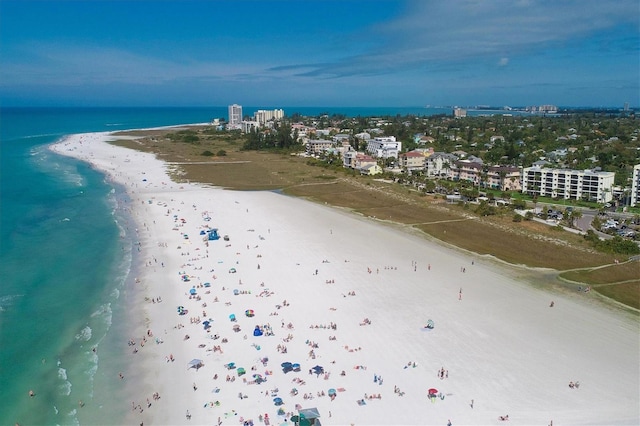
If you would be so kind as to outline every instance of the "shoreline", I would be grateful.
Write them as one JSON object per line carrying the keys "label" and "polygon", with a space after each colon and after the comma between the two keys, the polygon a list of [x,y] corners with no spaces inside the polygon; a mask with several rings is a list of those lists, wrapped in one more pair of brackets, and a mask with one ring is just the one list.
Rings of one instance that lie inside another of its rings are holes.
{"label": "shoreline", "polygon": [[[237,193],[204,186],[170,182],[166,164],[150,155],[103,143],[111,133],[73,135],[51,148],[56,152],[88,162],[127,189],[142,245],[140,259],[140,286],[132,290],[131,312],[137,319],[137,354],[130,353],[129,369],[139,374],[124,378],[125,393],[131,393],[142,410],[123,407],[126,423],[166,424],[207,423],[238,424],[240,418],[258,423],[264,414],[281,424],[273,398],[283,398],[285,412],[297,412],[294,406],[318,407],[323,424],[447,424],[500,424],[498,417],[508,413],[513,424],[582,424],[610,422],[633,424],[638,422],[638,321],[595,307],[570,295],[549,294],[506,274],[494,262],[446,248],[426,239],[332,208],[273,193]],[[222,235],[230,234],[230,241],[216,240],[205,246],[198,232],[207,226],[218,227]],[[301,372],[283,373],[280,364],[288,360],[301,363]],[[255,324],[272,331],[276,336],[251,336]],[[231,361],[248,370],[243,376],[223,367]],[[140,347],[144,323],[153,331],[144,348]],[[329,376],[308,374],[306,370],[320,364]],[[616,364],[596,359],[615,349]],[[235,333],[227,316],[235,314],[242,331]],[[186,368],[192,359],[203,359],[204,366],[196,370]],[[431,401],[426,393],[430,387],[438,388],[439,397]],[[452,372],[451,378],[441,379],[437,375],[441,367]],[[579,391],[565,386],[572,379],[583,383]],[[213,320],[209,334],[201,327],[205,317]],[[262,374],[266,383],[251,384],[254,374]],[[190,313],[178,317],[175,306],[184,306]],[[333,401],[328,398],[329,389],[342,389]],[[429,318],[437,324],[433,330],[422,329]],[[145,302],[141,295],[154,299],[161,296],[162,303]],[[549,297],[555,298],[557,307],[549,309]],[[243,315],[250,308],[256,312],[254,318]],[[181,282],[180,275],[191,275],[190,282]],[[282,328],[280,321],[293,324],[293,329]],[[287,345],[287,355],[278,350],[277,345]],[[602,395],[601,389],[614,388],[610,395]],[[189,296],[192,285],[199,300]],[[258,360],[269,357],[266,367]],[[576,413],[574,406],[588,407]],[[293,378],[308,383],[295,385]],[[595,359],[582,359],[591,352]],[[382,399],[367,397],[379,393]],[[204,221],[206,211],[212,221]],[[336,330],[324,326],[338,324]]]}

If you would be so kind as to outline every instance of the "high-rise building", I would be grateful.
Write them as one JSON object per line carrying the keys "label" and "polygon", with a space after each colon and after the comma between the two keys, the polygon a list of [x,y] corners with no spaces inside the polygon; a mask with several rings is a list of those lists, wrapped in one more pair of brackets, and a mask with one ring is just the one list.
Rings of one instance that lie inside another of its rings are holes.
{"label": "high-rise building", "polygon": [[243,118],[242,111],[242,107],[241,105],[233,104],[234,105],[229,105],[228,110],[229,119],[228,120],[228,124],[231,126],[240,126]]}
{"label": "high-rise building", "polygon": [[453,111],[455,119],[456,118],[463,118],[467,116],[467,110],[462,108],[457,108],[456,106]]}

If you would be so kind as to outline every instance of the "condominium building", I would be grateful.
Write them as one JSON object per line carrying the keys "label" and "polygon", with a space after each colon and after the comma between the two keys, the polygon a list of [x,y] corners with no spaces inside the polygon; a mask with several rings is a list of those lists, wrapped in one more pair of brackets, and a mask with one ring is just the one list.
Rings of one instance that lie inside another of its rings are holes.
{"label": "condominium building", "polygon": [[232,127],[239,128],[241,124],[243,118],[242,111],[242,106],[235,104],[229,105],[228,110],[228,117],[229,115],[228,124]]}
{"label": "condominium building", "polygon": [[436,152],[427,158],[426,163],[426,171],[428,177],[444,177],[448,176],[449,169],[454,162],[458,160],[458,157],[452,154],[443,152]]}
{"label": "condominium building", "polygon": [[633,207],[640,205],[640,164],[634,166],[633,170],[631,191],[630,198],[630,205]]}
{"label": "condominium building", "polygon": [[557,198],[592,201],[600,203],[606,203],[611,201],[613,197],[612,188],[614,183],[615,173],[592,170],[580,170],[554,169],[534,166],[523,169],[522,180],[522,192],[531,195],[536,195]]}
{"label": "condominium building", "polygon": [[401,150],[401,142],[397,141],[394,136],[387,136],[385,137],[377,137],[373,139],[368,140],[367,145],[367,152],[373,156],[377,158],[397,158]]}
{"label": "condominium building", "polygon": [[311,139],[306,142],[306,153],[309,155],[317,155],[322,153],[328,150],[334,146],[333,141],[327,140],[315,140]]}
{"label": "condominium building", "polygon": [[462,108],[454,108],[453,113],[455,118],[463,118],[467,116],[467,110]]}
{"label": "condominium building", "polygon": [[275,109],[273,110],[259,110],[254,113],[254,121],[256,121],[262,125],[270,121],[274,121],[281,120],[284,116],[284,109]]}

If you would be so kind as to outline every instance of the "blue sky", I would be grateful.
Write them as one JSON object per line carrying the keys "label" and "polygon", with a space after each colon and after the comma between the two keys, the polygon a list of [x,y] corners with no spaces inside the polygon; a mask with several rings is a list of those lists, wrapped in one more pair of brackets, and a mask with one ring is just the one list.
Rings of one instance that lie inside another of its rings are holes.
{"label": "blue sky", "polygon": [[151,1],[58,1],[0,0],[0,104],[6,106],[210,106],[234,103],[255,106],[346,106],[501,105],[622,106],[625,101],[638,108],[640,101],[640,3],[636,0],[437,0],[393,1],[387,0]]}

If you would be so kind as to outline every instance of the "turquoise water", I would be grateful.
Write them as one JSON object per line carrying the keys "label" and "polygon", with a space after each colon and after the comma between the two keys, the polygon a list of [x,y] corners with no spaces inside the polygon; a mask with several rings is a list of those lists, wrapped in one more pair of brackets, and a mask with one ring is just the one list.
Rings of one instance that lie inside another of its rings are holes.
{"label": "turquoise water", "polygon": [[[128,200],[123,192],[86,164],[50,152],[46,146],[69,134],[93,131],[107,131],[210,121],[227,115],[226,107],[207,108],[157,108],[135,109],[120,108],[56,109],[0,109],[0,349],[0,424],[119,424],[126,397],[118,392],[117,372],[126,369],[123,353],[127,337],[125,297],[129,290],[127,278],[132,264],[132,238],[125,212]],[[324,112],[356,116],[410,114],[430,115],[448,112],[421,108],[284,108],[287,114],[315,115]],[[256,108],[245,108],[244,113],[250,115]],[[30,389],[37,394],[32,399],[27,395]]]}

